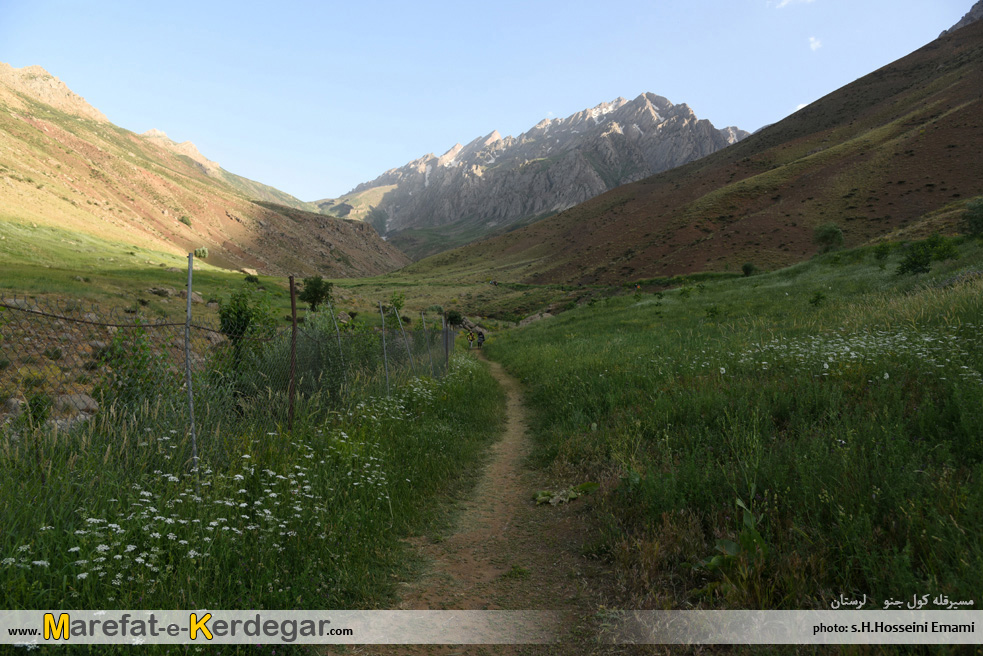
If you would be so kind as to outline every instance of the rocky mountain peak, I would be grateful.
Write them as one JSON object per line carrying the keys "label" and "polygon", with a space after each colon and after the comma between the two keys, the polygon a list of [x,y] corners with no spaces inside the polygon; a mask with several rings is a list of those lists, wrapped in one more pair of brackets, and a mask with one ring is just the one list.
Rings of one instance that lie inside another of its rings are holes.
{"label": "rocky mountain peak", "polygon": [[[749,134],[736,128],[716,129],[707,121],[698,119],[688,104],[673,105],[667,98],[647,92],[630,101],[623,97],[595,105],[564,118],[545,118],[517,137],[502,137],[497,130],[463,145],[457,144],[438,158],[429,155],[387,172],[372,182],[360,184],[344,198],[356,197],[373,189],[379,189],[366,211],[377,228],[398,241],[400,232],[440,226],[471,224],[476,235],[519,221],[566,209],[612,188],[688,162],[728,146]],[[394,242],[415,257],[432,252],[427,244]]]}
{"label": "rocky mountain peak", "polygon": [[52,75],[39,65],[32,65],[18,69],[0,61],[0,84],[5,86],[32,99],[49,105],[63,112],[101,122],[108,122],[107,117],[69,89],[60,79]]}
{"label": "rocky mountain peak", "polygon": [[971,8],[969,12],[958,22],[947,30],[943,31],[940,35],[940,37],[973,23],[979,20],[983,19],[983,0],[978,0]]}

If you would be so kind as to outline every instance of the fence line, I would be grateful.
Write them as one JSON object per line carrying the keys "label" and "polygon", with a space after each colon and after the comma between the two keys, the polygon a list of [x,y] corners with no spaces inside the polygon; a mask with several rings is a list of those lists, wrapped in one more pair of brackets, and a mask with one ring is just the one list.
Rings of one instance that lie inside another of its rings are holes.
{"label": "fence line", "polygon": [[192,468],[195,474],[196,488],[196,494],[200,494],[197,441],[195,426],[193,386],[192,377],[190,352],[192,311],[192,302],[193,298],[191,292],[193,288],[192,280],[193,272],[193,253],[188,253],[188,271],[185,334],[185,371],[188,402],[189,431],[192,449]]}
{"label": "fence line", "polygon": [[[289,336],[284,328],[233,325],[228,322],[193,318],[193,259],[190,255],[184,322],[124,318],[114,311],[21,298],[0,298],[0,436],[15,437],[27,430],[48,425],[65,431],[90,420],[126,421],[158,432],[184,435],[191,443],[187,464],[196,472],[203,447],[211,457],[225,440],[242,439],[239,434],[260,434],[294,427],[295,414],[314,415],[329,411],[357,388],[391,395],[393,381],[416,375],[427,357],[434,378],[447,372],[454,336],[442,315],[442,333],[429,332],[425,313],[421,313],[421,327],[409,334],[394,307],[399,329],[386,329],[386,312],[379,302],[382,329],[347,326],[343,332],[333,306],[327,305],[330,323],[323,312],[308,312],[302,325],[296,311],[296,291],[291,277],[291,321]],[[444,367],[436,367],[432,351],[436,339],[443,340]],[[406,352],[389,353],[389,342],[402,338]]]}

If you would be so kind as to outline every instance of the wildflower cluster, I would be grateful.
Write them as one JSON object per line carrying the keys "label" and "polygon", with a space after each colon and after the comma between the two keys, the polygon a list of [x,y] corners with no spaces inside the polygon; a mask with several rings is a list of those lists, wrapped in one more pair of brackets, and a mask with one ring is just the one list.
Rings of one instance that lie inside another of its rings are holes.
{"label": "wildflower cluster", "polygon": [[[823,334],[791,339],[777,337],[747,349],[739,355],[738,363],[765,368],[771,363],[778,362],[792,369],[804,369],[819,375],[828,376],[838,370],[861,364],[875,365],[887,358],[895,359],[903,357],[915,362],[920,374],[932,375],[944,380],[951,375],[983,385],[983,375],[970,364],[983,345],[976,327],[966,323],[958,333],[939,330],[875,330],[845,334]],[[888,380],[889,374],[885,371],[883,378]]]}

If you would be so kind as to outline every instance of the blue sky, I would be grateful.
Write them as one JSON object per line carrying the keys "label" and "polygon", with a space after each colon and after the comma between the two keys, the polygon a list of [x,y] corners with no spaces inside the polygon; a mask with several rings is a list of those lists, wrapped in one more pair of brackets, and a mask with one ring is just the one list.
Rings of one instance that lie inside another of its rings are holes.
{"label": "blue sky", "polygon": [[189,140],[229,171],[275,186],[306,201],[339,196],[356,185],[429,152],[437,153],[495,130],[516,136],[545,117],[561,117],[619,96],[631,98],[648,91],[691,106],[700,118],[753,131],[932,41],[967,12],[974,0],[775,0],[599,1],[397,2],[196,1],[138,2],[0,0],[0,60],[17,67],[40,64],[122,127],[138,132],[157,127],[177,141]]}

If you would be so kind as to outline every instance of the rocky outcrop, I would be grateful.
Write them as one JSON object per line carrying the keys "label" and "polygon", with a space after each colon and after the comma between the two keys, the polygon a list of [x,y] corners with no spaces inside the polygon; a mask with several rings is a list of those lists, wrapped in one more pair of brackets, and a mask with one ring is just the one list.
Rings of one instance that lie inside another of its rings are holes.
{"label": "rocky outcrop", "polygon": [[376,227],[389,235],[413,228],[468,224],[481,231],[491,231],[521,220],[564,210],[610,189],[686,163],[743,139],[748,133],[733,127],[718,130],[707,120],[699,120],[686,104],[675,105],[663,97],[648,93],[630,101],[620,98],[562,119],[546,119],[518,137],[502,137],[495,131],[464,146],[458,144],[439,157],[429,154],[359,186],[349,196],[365,194],[381,187],[390,187],[376,207]]}
{"label": "rocky outcrop", "polygon": [[968,13],[957,23],[947,30],[943,31],[940,35],[940,37],[973,23],[979,20],[983,19],[983,0],[978,0],[972,7]]}
{"label": "rocky outcrop", "polygon": [[66,113],[91,119],[100,122],[108,122],[107,117],[69,89],[62,81],[37,65],[17,69],[6,63],[0,62],[0,83],[31,98],[56,108]]}

